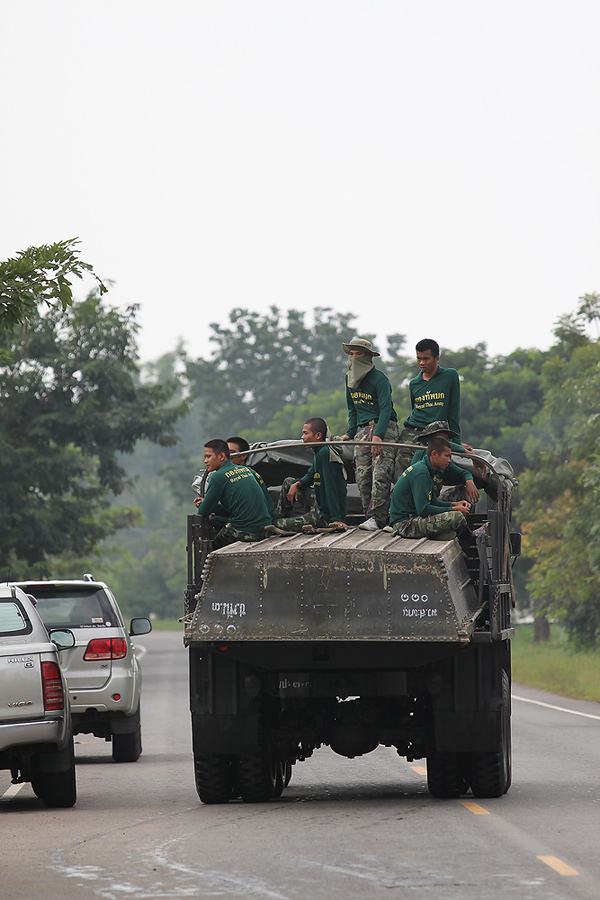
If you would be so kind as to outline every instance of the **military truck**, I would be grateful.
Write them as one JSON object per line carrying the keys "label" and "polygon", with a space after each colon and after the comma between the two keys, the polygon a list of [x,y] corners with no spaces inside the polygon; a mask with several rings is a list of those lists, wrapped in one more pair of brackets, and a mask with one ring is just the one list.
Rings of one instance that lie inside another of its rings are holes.
{"label": "military truck", "polygon": [[[209,522],[197,516],[188,516],[188,571],[184,620],[190,664],[190,696],[196,788],[203,803],[223,803],[240,796],[245,802],[262,802],[279,796],[291,777],[292,767],[326,744],[338,754],[352,759],[383,745],[394,748],[409,761],[426,759],[428,789],[434,797],[453,798],[471,790],[475,798],[497,797],[508,791],[511,781],[511,610],[514,605],[512,566],[520,550],[520,536],[510,528],[514,482],[509,466],[494,465],[489,455],[478,457],[486,476],[474,479],[483,492],[475,513],[467,518],[472,529],[486,525],[475,546],[462,547],[458,541],[407,540],[382,531],[366,532],[351,526],[358,518],[349,503],[348,532],[280,537],[212,550]],[[297,476],[310,465],[306,447],[264,449],[253,464],[269,484],[280,483],[286,470]]]}

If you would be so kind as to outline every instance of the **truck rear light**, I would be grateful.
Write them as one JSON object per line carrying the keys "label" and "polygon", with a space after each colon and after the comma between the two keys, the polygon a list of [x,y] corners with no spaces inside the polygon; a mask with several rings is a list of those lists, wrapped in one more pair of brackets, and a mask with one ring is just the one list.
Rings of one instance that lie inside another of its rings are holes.
{"label": "truck rear light", "polygon": [[122,638],[103,638],[99,639],[94,639],[90,641],[86,649],[83,659],[88,661],[93,660],[99,660],[122,659],[127,655],[127,642]]}
{"label": "truck rear light", "polygon": [[62,682],[58,665],[54,662],[42,662],[42,681],[44,705],[44,710],[59,710],[64,709],[64,696]]}

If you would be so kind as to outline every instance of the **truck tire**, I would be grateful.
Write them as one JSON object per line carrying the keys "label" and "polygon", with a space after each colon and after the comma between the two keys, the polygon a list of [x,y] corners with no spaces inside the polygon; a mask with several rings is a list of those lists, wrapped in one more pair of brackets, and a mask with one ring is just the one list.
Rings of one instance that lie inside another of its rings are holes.
{"label": "truck tire", "polygon": [[141,724],[140,723],[134,732],[122,734],[116,733],[112,735],[112,757],[115,762],[134,762],[138,760],[142,752],[141,729]]}
{"label": "truck tire", "polygon": [[427,780],[428,788],[433,797],[443,799],[456,798],[466,791],[465,765],[464,754],[460,753],[442,753],[435,751],[427,755]]}
{"label": "truck tire", "polygon": [[32,787],[37,796],[40,797],[45,806],[51,808],[72,808],[77,800],[75,762],[73,742],[72,738],[69,750],[69,766],[65,771],[55,772],[42,772],[37,770],[32,780]]}
{"label": "truck tire", "polygon": [[501,733],[500,744],[497,751],[471,754],[469,779],[473,795],[478,798],[488,798],[499,797],[510,789],[512,774],[511,726],[510,703],[510,679],[508,673],[503,670],[502,675],[502,692]]}
{"label": "truck tire", "polygon": [[230,757],[215,754],[200,756],[194,755],[195,780],[197,793],[201,801],[206,804],[220,804],[227,803],[234,795],[234,784],[231,761]]}
{"label": "truck tire", "polygon": [[249,803],[266,802],[276,796],[278,774],[281,774],[281,788],[279,795],[283,789],[283,777],[281,771],[281,763],[275,759],[270,747],[267,747],[261,751],[251,754],[237,757],[235,762],[236,776],[236,783],[243,801]]}

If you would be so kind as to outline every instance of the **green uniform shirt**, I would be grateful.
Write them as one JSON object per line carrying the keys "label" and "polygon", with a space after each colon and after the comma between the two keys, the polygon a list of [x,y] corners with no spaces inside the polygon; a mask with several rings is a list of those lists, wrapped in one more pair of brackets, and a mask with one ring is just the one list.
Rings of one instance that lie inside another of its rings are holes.
{"label": "green uniform shirt", "polygon": [[349,389],[346,376],[346,396],[348,412],[348,423],[347,434],[351,440],[359,429],[374,419],[377,423],[374,434],[384,439],[390,421],[397,421],[397,415],[392,404],[392,391],[390,381],[384,373],[374,367],[360,382],[356,388]]}
{"label": "green uniform shirt", "polygon": [[245,466],[237,466],[228,461],[212,473],[206,495],[197,510],[198,515],[209,516],[219,508],[219,512],[226,511],[232,526],[240,531],[259,532],[272,522],[271,514],[267,506],[266,498],[253,470]]}
{"label": "green uniform shirt", "polygon": [[404,426],[422,428],[435,421],[444,421],[448,422],[450,430],[456,433],[456,438],[460,441],[460,384],[458,372],[454,369],[438,366],[437,370],[433,377],[426,381],[421,372],[409,382],[409,389],[412,411],[410,415],[404,422]]}
{"label": "green uniform shirt", "polygon": [[[324,445],[316,450],[314,458],[309,470],[300,480],[301,485],[308,487],[314,485],[316,502],[320,512],[327,523],[344,521],[346,515],[347,485],[345,469],[341,459],[333,448]],[[339,461],[330,459],[332,452],[338,457]]]}
{"label": "green uniform shirt", "polygon": [[[434,483],[436,495],[438,495],[443,485],[452,485],[465,484],[467,480],[473,480],[472,475],[459,465],[451,461],[447,469],[439,469],[435,471],[434,478]],[[426,448],[424,447],[414,453],[411,463],[412,466],[426,458]],[[452,441],[449,441],[453,452],[464,452],[464,447]]]}
{"label": "green uniform shirt", "polygon": [[[264,481],[257,471],[248,466],[253,473],[264,495],[268,510],[271,517],[271,522],[275,522],[277,515],[273,501],[268,489]],[[220,502],[215,508],[215,512],[213,513],[211,522],[215,527],[220,528],[230,521],[230,515],[224,504]],[[234,466],[239,466],[239,464],[233,463]]]}
{"label": "green uniform shirt", "polygon": [[438,499],[435,492],[434,471],[428,456],[421,461],[410,466],[404,471],[394,487],[391,497],[390,521],[392,525],[399,521],[420,517],[426,517],[452,510],[452,504]]}

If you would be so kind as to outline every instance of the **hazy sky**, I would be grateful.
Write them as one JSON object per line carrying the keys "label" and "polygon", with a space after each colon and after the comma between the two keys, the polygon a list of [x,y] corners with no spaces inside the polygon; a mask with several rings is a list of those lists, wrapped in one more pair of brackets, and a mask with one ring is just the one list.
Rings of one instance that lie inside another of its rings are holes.
{"label": "hazy sky", "polygon": [[360,331],[407,334],[410,343],[429,335],[451,349],[485,340],[491,353],[505,353],[517,346],[549,346],[556,316],[574,309],[580,294],[600,290],[600,52],[600,5],[597,0],[505,0],[501,3],[482,0],[229,0],[86,0],[3,0],[0,66],[1,130],[0,260],[32,244],[80,236],[82,256],[115,285],[106,299],[117,305],[140,303],[140,351],[146,361],[170,350],[181,336],[192,354],[208,352],[208,323],[226,320],[229,310],[327,306],[356,313]]}

